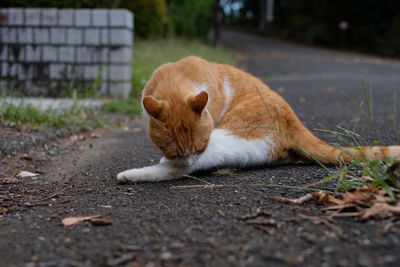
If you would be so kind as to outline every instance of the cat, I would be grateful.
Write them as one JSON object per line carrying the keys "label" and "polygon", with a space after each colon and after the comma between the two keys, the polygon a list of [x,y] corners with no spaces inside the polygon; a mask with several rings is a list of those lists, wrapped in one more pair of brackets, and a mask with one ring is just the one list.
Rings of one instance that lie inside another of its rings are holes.
{"label": "cat", "polygon": [[348,147],[340,148],[329,145],[315,136],[303,125],[287,102],[256,77],[232,66],[209,62],[199,57],[189,56],[177,62],[163,65],[156,70],[145,86],[142,96],[143,111],[148,117],[149,135],[154,144],[161,150],[163,156],[158,165],[127,170],[118,174],[117,179],[122,182],[152,182],[176,179],[196,171],[228,166],[238,168],[275,163],[318,162],[325,164],[337,164],[341,161],[350,162],[356,158],[361,160],[366,157],[370,160],[378,160],[385,156],[389,157],[400,158],[400,146],[374,147],[364,147],[357,149]]}

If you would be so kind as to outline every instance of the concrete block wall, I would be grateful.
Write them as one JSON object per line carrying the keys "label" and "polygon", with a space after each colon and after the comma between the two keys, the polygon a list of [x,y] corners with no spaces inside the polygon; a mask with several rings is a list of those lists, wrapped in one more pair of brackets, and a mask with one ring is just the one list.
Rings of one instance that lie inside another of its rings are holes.
{"label": "concrete block wall", "polygon": [[101,95],[119,95],[127,98],[131,89],[131,78],[132,72],[131,65],[133,45],[133,14],[127,10],[119,9],[67,9],[9,8],[0,10],[0,90],[20,91],[26,95],[63,96],[70,94],[71,88],[76,88],[84,91],[98,84],[97,92]]}

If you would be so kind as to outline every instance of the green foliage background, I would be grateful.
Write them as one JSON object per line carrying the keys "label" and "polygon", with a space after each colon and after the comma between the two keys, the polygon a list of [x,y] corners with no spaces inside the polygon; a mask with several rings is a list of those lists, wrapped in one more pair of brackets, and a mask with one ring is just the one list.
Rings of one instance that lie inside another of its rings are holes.
{"label": "green foliage background", "polygon": [[165,0],[78,0],[80,1],[72,0],[2,0],[0,3],[0,7],[38,7],[61,8],[124,8],[133,12],[135,19],[135,34],[143,38],[152,38],[161,36],[163,32],[167,8]]}
{"label": "green foliage background", "polygon": [[166,28],[166,34],[182,36],[189,38],[197,37],[198,38],[203,38],[207,36],[209,29],[213,26],[215,17],[215,0],[168,0],[168,10]]}
{"label": "green foliage background", "polygon": [[209,30],[212,26],[214,22],[215,0],[169,0],[168,2],[165,0],[78,0],[80,1],[72,0],[0,0],[0,7],[38,7],[61,8],[124,8],[133,12],[135,19],[135,33],[138,37],[145,38],[156,38],[168,35],[168,36],[175,35],[183,36],[189,38],[205,38]]}

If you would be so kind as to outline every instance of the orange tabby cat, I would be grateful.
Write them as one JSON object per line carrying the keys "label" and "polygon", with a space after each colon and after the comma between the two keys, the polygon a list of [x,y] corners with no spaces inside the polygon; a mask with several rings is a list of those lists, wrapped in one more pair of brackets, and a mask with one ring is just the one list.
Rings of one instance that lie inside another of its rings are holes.
{"label": "orange tabby cat", "polygon": [[[118,181],[147,182],[175,179],[195,171],[224,166],[239,167],[284,162],[312,161],[316,159],[325,164],[335,164],[342,160],[349,163],[355,157],[362,160],[365,154],[350,147],[340,148],[329,145],[314,136],[300,121],[287,103],[260,80],[232,66],[212,63],[197,57],[191,56],[174,63],[168,63],[158,68],[147,83],[144,89],[142,101],[145,113],[149,116],[149,135],[154,143],[164,155],[159,164],[153,166],[128,170],[117,174]],[[361,147],[368,159],[377,160],[384,156],[400,158],[400,146],[390,146],[388,147]]]}

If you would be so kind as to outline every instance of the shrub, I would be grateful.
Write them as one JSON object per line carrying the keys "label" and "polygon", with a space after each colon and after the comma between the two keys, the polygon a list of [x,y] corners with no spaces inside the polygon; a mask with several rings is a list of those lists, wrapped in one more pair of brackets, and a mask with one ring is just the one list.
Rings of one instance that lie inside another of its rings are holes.
{"label": "shrub", "polygon": [[165,22],[166,12],[167,9],[165,0],[134,0],[136,1],[128,0],[121,0],[120,6],[127,9],[131,10],[134,14],[135,18],[135,33],[139,36],[145,38],[149,38],[160,37],[163,32],[163,27]]}
{"label": "shrub", "polygon": [[177,35],[191,38],[195,37],[200,38],[205,38],[209,30],[212,26],[214,22],[215,10],[215,0],[170,0],[168,3],[168,8],[166,28],[166,33],[170,35]]}
{"label": "shrub", "polygon": [[0,7],[42,7],[65,8],[124,8],[133,12],[135,19],[135,32],[138,36],[146,38],[151,37],[157,37],[162,35],[163,27],[165,22],[166,10],[166,0],[95,0],[97,1],[89,0],[82,0],[78,1],[74,0],[65,0],[61,1],[57,0],[2,0],[0,3]]}

